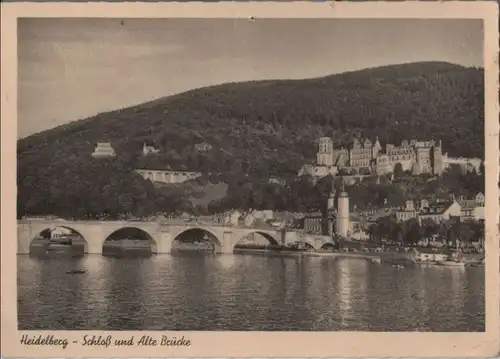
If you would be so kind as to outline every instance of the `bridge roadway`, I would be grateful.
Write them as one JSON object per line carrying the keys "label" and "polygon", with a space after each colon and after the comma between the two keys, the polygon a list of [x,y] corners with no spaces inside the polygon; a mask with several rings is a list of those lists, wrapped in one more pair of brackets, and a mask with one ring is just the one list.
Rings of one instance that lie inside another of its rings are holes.
{"label": "bridge roadway", "polygon": [[[79,221],[18,219],[17,254],[29,254],[31,241],[43,231],[49,228],[62,227],[73,230],[83,237],[85,241],[85,252],[89,254],[102,254],[104,241],[116,231],[126,228],[134,228],[142,230],[153,243],[152,249],[154,253],[170,253],[173,241],[184,232],[194,229],[200,229],[213,235],[218,243],[221,253],[232,253],[236,244],[244,237],[252,233],[260,234],[273,244],[282,244],[299,240],[298,232],[289,231],[285,233],[280,230],[241,227],[206,223],[175,221],[170,222],[150,221]],[[317,243],[309,243],[316,248],[322,244]]]}

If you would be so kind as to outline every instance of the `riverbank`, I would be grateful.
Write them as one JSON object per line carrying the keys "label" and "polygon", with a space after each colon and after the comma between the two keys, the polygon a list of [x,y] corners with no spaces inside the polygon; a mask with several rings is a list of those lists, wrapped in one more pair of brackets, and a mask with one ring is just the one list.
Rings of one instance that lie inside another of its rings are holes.
{"label": "riverbank", "polygon": [[[364,259],[372,262],[389,264],[392,265],[404,265],[413,264],[427,266],[439,265],[431,262],[427,263],[414,263],[414,254],[410,252],[354,252],[332,251],[311,251],[289,250],[261,249],[235,248],[234,254],[245,254],[267,256],[303,256],[312,257],[341,258],[347,258]],[[481,255],[475,255],[469,254],[464,260],[466,266],[481,266]]]}
{"label": "riverbank", "polygon": [[[260,249],[254,249],[236,248],[233,253],[236,254],[252,254],[257,255],[280,256],[297,256],[320,257],[347,258],[355,258],[371,260],[383,260],[383,253],[369,253],[337,252],[328,251],[322,252],[303,251],[297,250],[284,250]],[[410,260],[411,259],[408,255],[407,259]]]}

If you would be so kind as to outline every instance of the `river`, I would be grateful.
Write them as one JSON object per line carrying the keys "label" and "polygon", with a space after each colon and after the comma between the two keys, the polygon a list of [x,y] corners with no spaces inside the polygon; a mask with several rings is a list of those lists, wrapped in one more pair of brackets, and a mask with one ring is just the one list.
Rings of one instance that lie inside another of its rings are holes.
{"label": "river", "polygon": [[[19,330],[41,329],[148,330],[190,330],[339,331],[485,331],[484,268],[409,267],[400,269],[359,259],[336,259],[325,257],[313,257],[283,256],[182,254],[178,255],[159,255],[148,258],[113,258],[91,255],[80,258],[38,258],[22,255],[18,256],[18,308]],[[83,274],[71,275],[65,272],[76,269],[87,271]]]}

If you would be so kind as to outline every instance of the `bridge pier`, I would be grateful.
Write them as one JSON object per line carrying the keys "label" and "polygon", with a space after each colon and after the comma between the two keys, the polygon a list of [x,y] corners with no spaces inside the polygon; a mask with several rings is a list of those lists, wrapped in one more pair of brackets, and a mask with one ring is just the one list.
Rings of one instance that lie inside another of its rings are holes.
{"label": "bridge pier", "polygon": [[32,235],[32,228],[30,223],[29,225],[25,226],[18,226],[17,241],[17,254],[29,254],[30,252],[30,247],[31,241],[36,235],[37,234]]}
{"label": "bridge pier", "polygon": [[156,243],[156,254],[167,254],[171,252],[173,239],[171,233],[169,232],[160,232],[154,239]]}
{"label": "bridge pier", "polygon": [[86,254],[102,254],[103,250],[103,244],[101,241],[95,240],[89,240],[87,241]]}
{"label": "bridge pier", "polygon": [[233,233],[228,231],[224,231],[226,232],[223,232],[222,243],[221,253],[224,254],[232,254],[234,249],[233,242]]}

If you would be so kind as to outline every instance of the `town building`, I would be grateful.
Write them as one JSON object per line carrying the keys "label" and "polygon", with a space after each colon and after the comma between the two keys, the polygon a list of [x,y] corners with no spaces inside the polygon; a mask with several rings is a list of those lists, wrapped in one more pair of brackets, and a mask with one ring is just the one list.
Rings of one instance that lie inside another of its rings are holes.
{"label": "town building", "polygon": [[463,222],[469,220],[474,220],[478,221],[484,219],[484,194],[478,193],[473,199],[467,199],[463,196],[456,200],[454,194],[447,200],[441,200],[437,199],[430,203],[427,199],[423,199],[418,202],[411,200],[407,200],[404,206],[396,210],[396,219],[400,222],[408,221],[413,218],[417,219],[420,224],[424,221],[430,219],[437,223],[445,222],[451,218],[456,218]]}
{"label": "town building", "polygon": [[462,222],[466,221],[471,220],[479,221],[484,220],[485,204],[485,198],[483,193],[478,193],[474,198],[470,199],[465,198],[465,196],[460,197],[457,201],[461,207],[460,220]]}
{"label": "town building", "polygon": [[441,203],[436,203],[430,204],[425,208],[421,208],[418,214],[417,218],[420,225],[426,220],[431,220],[436,223],[440,223],[448,220],[452,217],[459,217],[461,213],[461,207],[459,203],[453,198],[449,202]]}
{"label": "town building", "polygon": [[401,222],[409,220],[413,218],[417,218],[418,212],[412,200],[407,200],[405,203],[404,207],[397,211],[396,213],[396,217],[397,221],[401,221]]}
{"label": "town building", "polygon": [[311,211],[306,214],[304,220],[304,232],[308,234],[312,234],[321,235],[327,232],[324,226],[324,215],[322,211],[317,210],[315,211]]}
{"label": "town building", "polygon": [[227,212],[215,214],[213,217],[213,221],[218,224],[230,225],[235,226],[239,225],[240,221],[242,217],[243,216],[241,212],[237,210],[228,210]]}
{"label": "town building", "polygon": [[167,170],[154,170],[140,169],[136,169],[135,172],[141,175],[145,179],[154,182],[169,184],[176,184],[185,182],[189,180],[195,179],[202,176],[202,174],[198,172],[183,171]]}
{"label": "town building", "polygon": [[115,151],[113,148],[110,143],[106,143],[102,142],[101,143],[97,143],[97,144],[94,151],[91,155],[96,158],[111,157],[117,156],[116,155]]}

